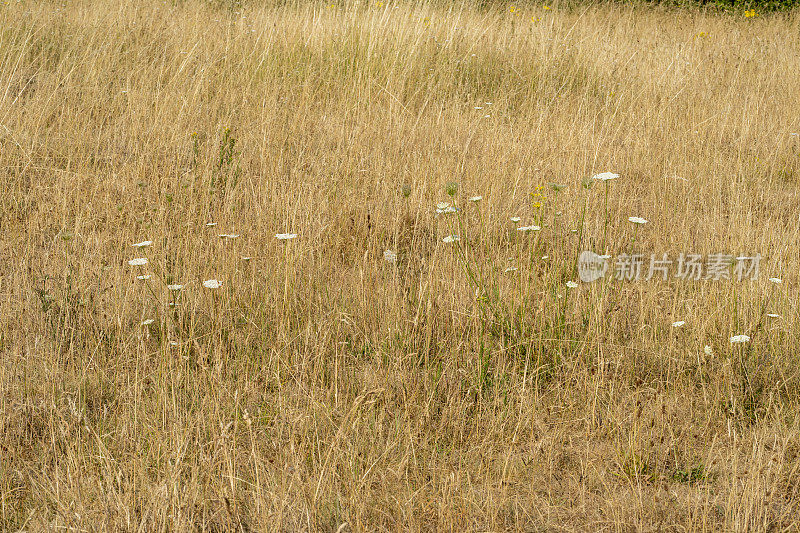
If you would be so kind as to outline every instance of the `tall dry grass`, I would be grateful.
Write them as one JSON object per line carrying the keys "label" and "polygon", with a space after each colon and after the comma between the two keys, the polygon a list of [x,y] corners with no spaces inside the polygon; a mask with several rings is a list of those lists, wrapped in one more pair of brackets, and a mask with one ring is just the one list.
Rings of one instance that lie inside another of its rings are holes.
{"label": "tall dry grass", "polygon": [[[800,505],[798,256],[800,148],[800,31],[796,16],[744,17],[602,5],[568,10],[529,4],[481,10],[468,4],[318,3],[272,7],[104,1],[10,2],[0,12],[0,530],[392,531],[793,530]],[[762,254],[756,281],[601,281],[568,289],[579,250],[603,248],[608,252]],[[620,173],[609,189],[607,222],[603,183],[585,188],[586,179],[601,170]],[[510,216],[543,226],[540,232],[516,232]],[[442,200],[458,205],[457,215],[435,215]],[[752,342],[737,347],[728,340],[746,333]],[[637,229],[626,220],[632,215],[650,220]],[[223,281],[217,291],[201,286],[207,278]],[[397,252],[396,265],[383,260],[386,249]],[[149,258],[145,267],[127,264],[136,256]],[[280,242],[274,234],[290,232],[299,238]]]}

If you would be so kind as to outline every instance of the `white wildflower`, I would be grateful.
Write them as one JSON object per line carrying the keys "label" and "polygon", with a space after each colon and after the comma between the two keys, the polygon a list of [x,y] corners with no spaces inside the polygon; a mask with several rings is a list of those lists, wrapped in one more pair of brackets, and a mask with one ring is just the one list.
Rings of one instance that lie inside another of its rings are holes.
{"label": "white wildflower", "polygon": [[152,243],[152,241],[147,240],[149,241],[144,241],[137,243],[133,244],[132,247],[136,247],[138,248],[150,246]]}
{"label": "white wildflower", "polygon": [[685,325],[685,321],[677,321],[672,323],[672,327],[675,328],[679,328]]}
{"label": "white wildflower", "polygon": [[388,249],[383,252],[383,254],[385,261],[391,264],[395,263],[397,259],[397,253],[391,250]]}
{"label": "white wildflower", "polygon": [[450,235],[443,238],[443,242],[446,243],[452,243],[460,240],[460,237],[457,235]]}
{"label": "white wildflower", "polygon": [[279,240],[289,240],[297,238],[298,235],[293,233],[279,233],[281,234],[276,234],[275,237]]}
{"label": "white wildflower", "polygon": [[569,288],[577,288],[578,286],[579,285],[575,282],[570,280],[566,282],[566,286]]}
{"label": "white wildflower", "polygon": [[730,337],[730,342],[734,344],[739,343],[745,343],[750,341],[751,339],[748,335],[740,334],[741,335],[737,335]]}
{"label": "white wildflower", "polygon": [[214,279],[211,279],[203,281],[203,286],[210,289],[215,289],[220,288],[222,284],[219,280]]}
{"label": "white wildflower", "polygon": [[645,224],[649,221],[645,219],[640,217],[630,217],[629,216],[628,221],[637,224]]}
{"label": "white wildflower", "polygon": [[606,181],[615,179],[619,178],[619,174],[617,174],[610,172],[604,172],[595,175],[590,179],[602,181]]}
{"label": "white wildflower", "polygon": [[131,260],[130,261],[129,259],[128,264],[132,266],[142,266],[148,264],[148,259],[146,258],[136,258]]}

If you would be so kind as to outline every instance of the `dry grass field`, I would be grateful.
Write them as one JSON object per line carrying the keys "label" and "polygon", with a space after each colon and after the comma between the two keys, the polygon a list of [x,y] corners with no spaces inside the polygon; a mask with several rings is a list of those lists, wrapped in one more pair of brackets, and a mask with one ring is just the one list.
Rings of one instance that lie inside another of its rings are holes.
{"label": "dry grass field", "polygon": [[[112,0],[22,1],[0,7],[0,531],[788,531],[800,529],[800,254],[800,21],[796,15],[716,14],[651,7],[441,4],[368,1],[271,5]],[[680,279],[673,268],[665,279],[579,281],[576,257],[584,250],[610,254],[612,268],[621,254],[661,255],[701,254],[710,273],[712,253],[761,258],[757,277],[723,279]],[[620,174],[614,181],[591,180],[601,171]]]}

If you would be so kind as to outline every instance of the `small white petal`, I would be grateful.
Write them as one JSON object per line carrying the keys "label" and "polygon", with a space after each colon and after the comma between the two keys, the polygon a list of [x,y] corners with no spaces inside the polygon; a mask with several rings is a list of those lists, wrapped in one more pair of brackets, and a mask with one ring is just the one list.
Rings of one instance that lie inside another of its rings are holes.
{"label": "small white petal", "polygon": [[146,247],[151,245],[152,243],[152,241],[141,241],[143,242],[136,243],[131,246],[135,247]]}
{"label": "small white petal", "polygon": [[210,289],[215,289],[220,288],[222,284],[219,280],[214,279],[211,279],[203,281],[203,286]]}
{"label": "small white petal", "polygon": [[129,259],[128,264],[132,266],[140,266],[148,264],[148,259],[146,258],[136,258],[131,260],[130,261]]}

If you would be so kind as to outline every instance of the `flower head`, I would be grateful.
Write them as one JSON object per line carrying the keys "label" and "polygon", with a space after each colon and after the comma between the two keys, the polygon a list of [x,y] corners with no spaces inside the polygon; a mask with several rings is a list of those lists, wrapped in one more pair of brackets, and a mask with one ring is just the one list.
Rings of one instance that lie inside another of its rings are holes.
{"label": "flower head", "polygon": [[141,241],[143,242],[136,243],[132,245],[132,247],[136,247],[138,248],[150,246],[152,243],[152,241]]}
{"label": "flower head", "polygon": [[140,280],[147,280],[151,278],[151,275],[147,274],[149,275],[141,275],[137,276],[137,279]]}
{"label": "flower head", "polygon": [[214,279],[211,279],[203,281],[203,286],[206,288],[211,289],[215,289],[220,288],[222,284],[219,280]]}
{"label": "flower head", "polygon": [[147,319],[143,321],[142,320],[141,325],[146,326],[154,323],[154,319]]}
{"label": "flower head", "polygon": [[730,343],[734,344],[741,343],[745,343],[750,341],[751,339],[748,335],[740,334],[741,335],[737,335],[730,337]]}
{"label": "flower head", "polygon": [[619,178],[619,174],[617,174],[610,172],[604,172],[595,175],[590,179],[602,181],[607,181]]}
{"label": "flower head", "polygon": [[677,321],[672,323],[672,327],[675,328],[679,328],[685,325],[685,321]]}
{"label": "flower head", "polygon": [[510,221],[514,223],[519,223],[521,220],[521,218],[517,216],[513,216],[515,217],[510,217]]}
{"label": "flower head", "polygon": [[645,224],[649,221],[641,217],[629,217],[628,220],[633,223],[636,224]]}
{"label": "flower head", "polygon": [[782,282],[783,281],[779,278],[773,277],[768,279],[770,280],[769,281],[774,283],[777,284],[781,284]]}
{"label": "flower head", "polygon": [[578,286],[579,285],[575,282],[570,280],[566,282],[566,286],[569,288],[577,288]]}
{"label": "flower head", "polygon": [[450,235],[443,238],[443,242],[446,243],[451,243],[456,242],[460,240],[460,237],[457,235]]}
{"label": "flower head", "polygon": [[471,202],[480,202],[483,198],[482,196],[478,195],[479,196],[474,196],[469,198],[468,200]]}
{"label": "flower head", "polygon": [[517,228],[517,232],[518,231],[522,232],[537,231],[541,230],[541,227],[533,225],[531,226],[522,226]]}
{"label": "flower head", "polygon": [[184,285],[180,284],[169,284],[171,285],[167,285],[167,289],[171,291],[179,291],[183,289],[184,287]]}
{"label": "flower head", "polygon": [[279,240],[289,240],[297,238],[298,235],[293,233],[279,233],[281,234],[276,234],[275,237]]}
{"label": "flower head", "polygon": [[218,235],[220,238],[227,239],[234,239],[240,236],[239,234],[220,234]]}
{"label": "flower head", "polygon": [[142,266],[148,264],[148,259],[146,258],[136,258],[131,260],[130,261],[129,259],[128,264],[132,266]]}
{"label": "flower head", "polygon": [[395,263],[397,259],[397,253],[391,250],[388,249],[383,252],[383,254],[385,261],[391,264]]}
{"label": "flower head", "polygon": [[448,214],[457,212],[457,209],[446,202],[441,202],[437,204],[436,213],[439,214]]}

